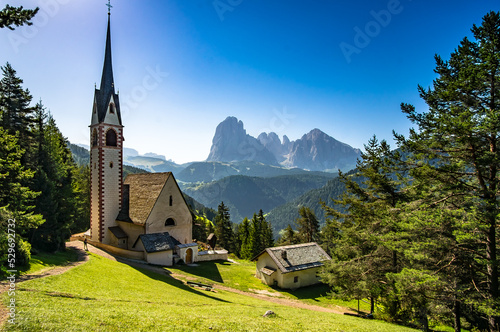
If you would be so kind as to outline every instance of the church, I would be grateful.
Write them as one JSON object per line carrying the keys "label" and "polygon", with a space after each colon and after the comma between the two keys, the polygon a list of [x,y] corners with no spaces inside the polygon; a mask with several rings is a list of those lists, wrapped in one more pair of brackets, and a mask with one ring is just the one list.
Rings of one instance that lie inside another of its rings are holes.
{"label": "church", "polygon": [[110,11],[108,10],[107,31],[104,62],[100,87],[95,89],[90,129],[90,165],[91,169],[90,182],[90,229],[86,234],[90,243],[121,256],[143,259],[152,264],[170,266],[181,260],[189,264],[198,260],[198,247],[192,238],[192,216],[172,172],[131,174],[123,182],[123,154],[124,128],[121,117],[119,96],[115,91],[112,66],[110,24]]}

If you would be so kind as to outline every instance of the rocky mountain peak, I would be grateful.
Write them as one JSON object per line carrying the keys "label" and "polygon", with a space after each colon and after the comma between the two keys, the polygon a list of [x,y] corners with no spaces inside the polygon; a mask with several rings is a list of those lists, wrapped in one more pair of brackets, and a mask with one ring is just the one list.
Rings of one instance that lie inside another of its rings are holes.
{"label": "rocky mountain peak", "polygon": [[304,135],[296,141],[292,141],[284,134],[282,142],[276,133],[261,133],[257,139],[247,134],[243,126],[243,122],[233,117],[228,117],[218,125],[207,161],[221,161],[225,162],[249,160],[271,165],[279,165],[287,167],[296,167],[313,171],[328,171],[335,172],[339,169],[346,171],[356,167],[356,161],[360,154],[360,150],[338,141],[317,128]]}
{"label": "rocky mountain peak", "polygon": [[247,134],[243,126],[243,122],[234,117],[229,116],[217,126],[213,140],[211,149],[207,161],[221,161],[225,162],[249,160],[259,162],[270,165],[278,165],[276,158],[259,140]]}

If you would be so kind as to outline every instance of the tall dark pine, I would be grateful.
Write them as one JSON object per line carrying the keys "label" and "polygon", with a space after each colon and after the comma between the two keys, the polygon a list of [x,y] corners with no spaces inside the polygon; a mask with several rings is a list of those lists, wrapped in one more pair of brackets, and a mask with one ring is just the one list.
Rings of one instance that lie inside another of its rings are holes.
{"label": "tall dark pine", "polygon": [[[8,62],[1,68],[3,76],[0,82],[0,112],[1,124],[10,134],[15,135],[17,131],[19,138],[19,143],[27,155],[30,151],[32,140],[32,136],[31,132],[34,122],[34,108],[30,106],[32,98],[28,89],[23,89],[22,85],[23,80],[17,76],[16,72]],[[28,163],[28,157],[24,154],[23,159],[24,166]]]}
{"label": "tall dark pine", "polygon": [[388,274],[400,272],[402,267],[402,258],[397,251],[395,242],[399,240],[398,229],[399,213],[397,207],[408,199],[403,191],[404,181],[396,176],[395,161],[399,159],[399,154],[391,151],[390,147],[385,141],[379,142],[374,136],[365,147],[357,166],[357,174],[351,175],[340,173],[340,177],[346,186],[346,191],[340,199],[335,201],[336,205],[344,208],[341,212],[323,204],[327,216],[334,217],[327,222],[327,226],[323,229],[323,233],[331,236],[328,240],[332,257],[332,261],[326,265],[324,277],[325,281],[331,285],[340,297],[357,299],[365,297],[371,298],[373,308],[373,301],[378,298],[386,308],[387,313],[394,319],[398,319],[399,303],[396,288],[387,277]]}
{"label": "tall dark pine", "polygon": [[230,252],[234,252],[234,235],[230,218],[229,210],[222,201],[218,207],[218,211],[213,221],[215,224],[215,233],[217,237],[219,245]]}
{"label": "tall dark pine", "polygon": [[316,241],[319,239],[319,230],[320,232],[319,222],[316,217],[313,211],[309,208],[304,206],[299,209],[299,213],[300,217],[296,221],[298,228],[298,234],[301,239],[304,243]]}
{"label": "tall dark pine", "polygon": [[474,40],[464,38],[447,61],[436,55],[436,73],[439,77],[433,81],[433,89],[425,89],[419,85],[419,91],[429,108],[428,112],[418,113],[412,105],[402,103],[402,110],[418,128],[411,131],[407,139],[400,135],[396,135],[400,145],[412,153],[422,167],[416,167],[413,175],[417,177],[427,177],[438,183],[445,197],[453,198],[462,197],[475,225],[470,226],[468,237],[477,239],[476,246],[472,249],[485,274],[479,272],[471,283],[471,287],[477,291],[477,296],[469,299],[477,301],[475,306],[483,315],[488,317],[490,331],[498,331],[500,311],[497,235],[498,221],[500,214],[500,92],[500,13],[491,12],[484,16],[481,27],[474,25],[472,29]]}
{"label": "tall dark pine", "polygon": [[57,127],[53,118],[45,114],[43,106],[39,103],[36,107],[39,120],[34,132],[38,141],[36,170],[32,187],[41,194],[36,199],[36,213],[43,215],[45,221],[40,227],[31,229],[29,241],[35,246],[48,251],[65,250],[65,242],[70,236],[70,228],[77,214],[77,207],[74,190],[74,177],[76,173],[76,168],[66,140]]}

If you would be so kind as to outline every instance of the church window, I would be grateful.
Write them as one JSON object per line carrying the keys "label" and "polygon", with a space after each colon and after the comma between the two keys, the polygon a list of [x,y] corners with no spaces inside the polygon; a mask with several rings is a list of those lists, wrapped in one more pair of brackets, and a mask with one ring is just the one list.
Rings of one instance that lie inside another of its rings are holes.
{"label": "church window", "polygon": [[109,168],[113,168],[114,164],[113,166],[113,162],[110,162],[109,166],[111,167]]}
{"label": "church window", "polygon": [[94,129],[92,135],[92,146],[97,146],[98,140],[97,131],[98,130]]}
{"label": "church window", "polygon": [[106,146],[117,146],[117,136],[116,132],[112,129],[111,129],[106,132]]}
{"label": "church window", "polygon": [[172,195],[170,195],[169,200],[169,206],[172,206],[173,202],[173,199]]}
{"label": "church window", "polygon": [[174,219],[170,218],[168,218],[165,223],[165,226],[175,226],[175,222]]}
{"label": "church window", "polygon": [[110,103],[109,107],[110,111],[110,113],[114,114],[115,112],[115,105],[114,103]]}
{"label": "church window", "polygon": [[96,163],[94,163],[94,169],[96,169]]}

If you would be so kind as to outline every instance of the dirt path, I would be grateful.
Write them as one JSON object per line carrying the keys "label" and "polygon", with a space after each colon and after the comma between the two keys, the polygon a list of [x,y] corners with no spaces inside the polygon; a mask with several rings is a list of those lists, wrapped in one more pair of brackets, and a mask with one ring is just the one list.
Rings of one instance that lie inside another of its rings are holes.
{"label": "dirt path", "polygon": [[[310,310],[340,314],[347,313],[354,313],[351,310],[341,307],[330,308],[308,304],[300,301],[282,297],[276,297],[249,292],[242,291],[216,284],[213,288],[251,297],[282,305]],[[66,247],[75,249],[78,254],[77,260],[64,266],[60,266],[43,270],[36,273],[23,275],[16,279],[16,285],[21,282],[25,281],[54,275],[58,275],[63,273],[74,267],[81,265],[89,260],[88,254],[83,248],[83,243],[79,241],[66,242]],[[150,265],[136,260],[132,260],[113,256],[104,251],[89,244],[88,246],[89,252],[99,255],[108,259],[121,262],[133,266],[149,270],[158,273],[167,275],[175,279],[183,281],[180,277],[185,277],[184,275],[171,273],[160,267]],[[7,307],[0,303],[0,328],[7,321],[8,315]],[[9,281],[2,281],[0,284],[0,296],[9,289]]]}
{"label": "dirt path", "polygon": [[235,293],[256,298],[262,300],[282,305],[310,310],[322,312],[327,312],[339,314],[343,314],[346,312],[355,313],[344,308],[342,307],[333,308],[318,306],[305,303],[298,300],[291,299],[282,297],[274,297],[266,295],[242,291],[230,288],[220,285],[214,285],[214,288],[224,290]]}

